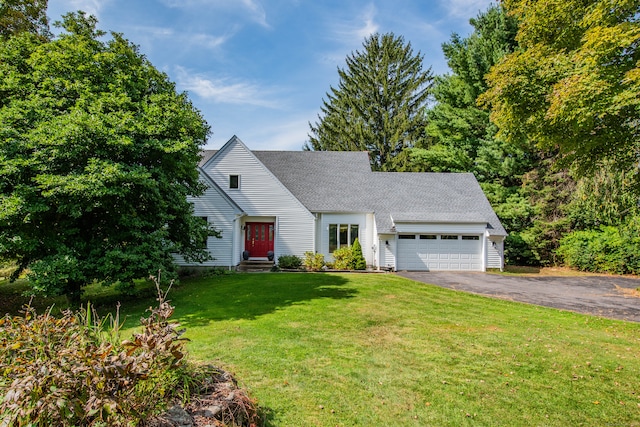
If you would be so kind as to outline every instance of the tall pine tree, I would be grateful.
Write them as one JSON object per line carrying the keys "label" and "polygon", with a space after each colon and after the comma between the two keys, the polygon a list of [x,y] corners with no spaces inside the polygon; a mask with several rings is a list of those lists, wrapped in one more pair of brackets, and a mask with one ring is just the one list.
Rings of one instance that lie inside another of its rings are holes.
{"label": "tall pine tree", "polygon": [[425,136],[424,130],[426,123],[424,113],[432,80],[431,69],[423,70],[423,57],[420,53],[414,54],[411,44],[391,33],[382,35],[375,33],[364,41],[362,52],[357,51],[346,58],[346,69],[338,68],[340,80],[337,88],[332,87],[323,103],[318,122],[310,126],[309,142],[304,149],[346,151],[369,151],[373,169],[378,170],[394,170],[393,159],[406,148],[421,144]]}

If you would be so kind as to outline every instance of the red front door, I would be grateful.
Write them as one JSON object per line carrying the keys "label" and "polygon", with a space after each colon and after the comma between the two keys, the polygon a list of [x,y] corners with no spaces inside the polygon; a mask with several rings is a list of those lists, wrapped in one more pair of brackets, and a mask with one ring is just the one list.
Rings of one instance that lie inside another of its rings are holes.
{"label": "red front door", "polygon": [[246,223],[245,232],[245,250],[249,251],[249,257],[267,257],[267,251],[274,251],[274,223],[266,223],[253,222],[249,223]]}

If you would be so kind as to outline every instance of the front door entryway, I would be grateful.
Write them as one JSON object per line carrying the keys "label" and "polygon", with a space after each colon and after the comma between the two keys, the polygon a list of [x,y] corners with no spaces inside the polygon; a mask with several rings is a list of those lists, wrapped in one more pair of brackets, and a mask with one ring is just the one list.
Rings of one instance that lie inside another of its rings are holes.
{"label": "front door entryway", "polygon": [[258,258],[267,257],[267,253],[274,250],[274,223],[256,222],[249,222],[245,224],[245,250],[249,252],[249,256],[253,258]]}

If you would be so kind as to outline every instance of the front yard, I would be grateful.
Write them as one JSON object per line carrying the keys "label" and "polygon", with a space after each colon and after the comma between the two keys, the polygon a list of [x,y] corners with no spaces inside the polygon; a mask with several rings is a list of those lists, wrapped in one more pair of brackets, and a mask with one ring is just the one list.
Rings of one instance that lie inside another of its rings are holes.
{"label": "front yard", "polygon": [[640,422],[640,325],[485,298],[409,281],[392,275],[350,274],[242,274],[195,280],[173,291],[172,299],[177,308],[175,316],[187,329],[192,357],[220,364],[235,373],[267,412],[269,426],[347,426],[356,425],[433,426],[488,425],[629,425]]}
{"label": "front yard", "polygon": [[[495,426],[636,425],[640,418],[640,325],[477,296],[414,282],[389,274],[339,274],[271,273],[263,274],[236,274],[189,280],[174,288],[169,296],[176,308],[174,318],[186,326],[191,358],[215,364],[232,371],[264,409],[268,426],[352,426],[356,425],[435,426],[486,425]],[[133,327],[151,300],[123,304],[122,313],[128,315],[127,325]]]}

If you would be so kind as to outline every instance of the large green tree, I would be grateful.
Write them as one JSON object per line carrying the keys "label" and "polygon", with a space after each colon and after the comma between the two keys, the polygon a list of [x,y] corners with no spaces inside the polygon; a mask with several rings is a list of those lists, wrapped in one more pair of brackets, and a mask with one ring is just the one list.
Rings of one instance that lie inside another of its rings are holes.
{"label": "large green tree", "polygon": [[555,153],[546,153],[526,140],[510,141],[497,135],[498,127],[489,120],[490,112],[477,106],[478,97],[488,88],[486,76],[490,69],[506,55],[520,48],[516,39],[519,22],[499,5],[494,5],[469,21],[475,30],[465,39],[456,34],[442,47],[452,73],[436,77],[433,89],[435,102],[427,112],[427,132],[429,139],[427,146],[412,148],[403,169],[417,171],[473,172],[508,232],[505,254],[508,262],[516,264],[554,263],[554,251],[562,235],[569,227],[565,206],[572,193],[574,182],[566,170],[557,171],[553,169]]}
{"label": "large green tree", "polygon": [[[519,21],[517,39],[519,47],[492,68],[487,77],[489,90],[479,97],[480,102],[491,107],[491,119],[499,128],[498,136],[514,144],[533,143],[540,151],[555,154],[546,165],[547,173],[542,175],[532,174],[537,179],[531,181],[543,218],[558,218],[554,221],[538,221],[528,235],[533,242],[536,235],[541,235],[550,242],[558,242],[558,237],[582,228],[633,223],[640,191],[640,174],[637,166],[640,156],[640,35],[640,3],[636,0],[544,0],[533,2],[526,0],[504,0],[503,7]],[[549,191],[535,184],[557,176]],[[538,252],[553,257],[555,245],[548,245]],[[564,184],[577,177],[577,186]]]}
{"label": "large green tree", "polygon": [[47,38],[50,36],[48,18],[46,14],[48,2],[48,0],[0,0],[0,39],[5,39],[10,36],[23,32],[27,32],[38,35],[43,38]]}
{"label": "large green tree", "polygon": [[337,68],[340,79],[337,88],[332,87],[323,103],[318,122],[310,126],[311,131],[306,149],[346,151],[369,151],[373,168],[377,170],[390,170],[394,168],[393,161],[404,149],[420,144],[424,140],[425,118],[424,113],[428,98],[432,77],[430,69],[423,70],[423,57],[419,52],[415,54],[410,44],[392,33],[382,34],[376,33],[367,38],[363,44],[363,52],[357,51],[346,57],[346,69]]}
{"label": "large green tree", "polygon": [[608,162],[614,161],[619,169],[636,172],[640,153],[640,45],[640,3],[636,0],[542,0],[533,2],[528,0],[505,0],[501,4],[520,21],[517,38],[520,48],[507,56],[488,75],[489,90],[481,100],[492,107],[492,119],[499,127],[501,136],[511,141],[530,140],[543,149],[558,149],[563,162],[574,166],[579,173],[592,173]]}
{"label": "large green tree", "polygon": [[477,107],[477,97],[488,88],[484,77],[491,67],[505,55],[518,47],[515,38],[518,22],[505,14],[501,6],[493,6],[469,21],[475,30],[465,39],[454,33],[450,41],[443,44],[443,51],[451,70],[450,74],[436,77],[433,88],[434,104],[427,112],[427,133],[430,138],[428,146],[411,149],[411,170],[459,172],[473,172],[480,182],[490,182],[510,186],[519,185],[522,174],[531,168],[531,159],[523,148],[496,138],[497,127],[489,121],[489,112]]}
{"label": "large green tree", "polygon": [[160,269],[173,270],[172,252],[183,253],[188,259],[201,260],[208,258],[201,241],[212,232],[201,220],[194,217],[186,196],[202,194],[203,188],[198,179],[197,165],[201,148],[209,132],[209,127],[187,98],[130,43],[119,34],[113,33],[108,41],[96,27],[96,19],[80,14],[67,14],[61,24],[65,31],[55,39],[46,41],[30,32],[20,32],[0,44],[0,257],[17,260],[19,268],[15,275],[28,268],[34,289],[50,294],[66,294],[73,300],[78,301],[83,285],[89,282],[126,283]]}

